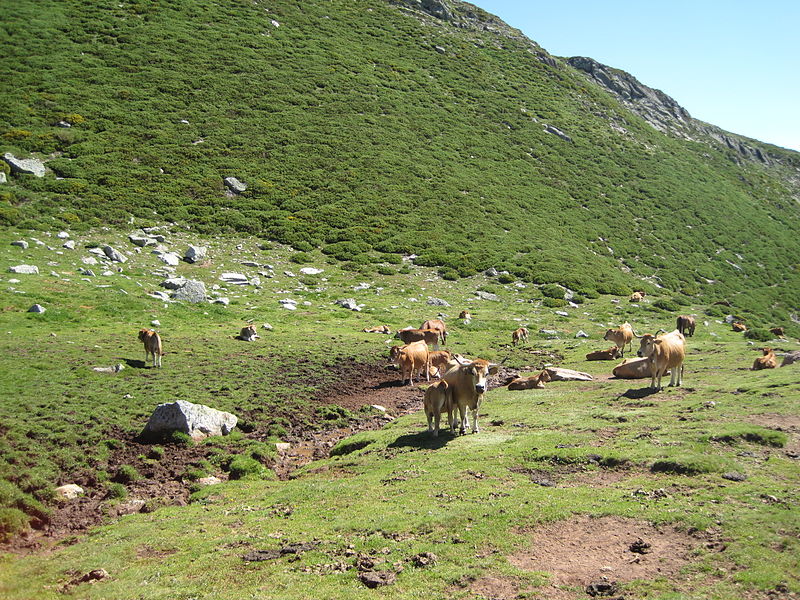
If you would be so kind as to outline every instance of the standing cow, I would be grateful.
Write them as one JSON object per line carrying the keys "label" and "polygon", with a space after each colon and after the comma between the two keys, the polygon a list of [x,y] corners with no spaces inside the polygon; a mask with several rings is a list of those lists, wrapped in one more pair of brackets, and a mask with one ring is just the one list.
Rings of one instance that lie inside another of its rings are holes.
{"label": "standing cow", "polygon": [[153,359],[153,367],[162,367],[161,358],[163,355],[162,343],[159,335],[156,331],[149,329],[141,329],[138,335],[138,339],[143,343],[145,351],[145,364],[147,361],[149,356],[152,355]]}
{"label": "standing cow", "polygon": [[[477,359],[465,365],[456,363],[444,374],[443,379],[450,387],[454,412],[458,408],[459,431],[462,435],[466,432],[467,422],[467,409],[471,413],[472,421],[472,433],[478,433],[478,415],[483,395],[487,388],[488,377],[497,373],[498,367],[482,359]],[[453,429],[456,423],[454,414],[453,423]]]}
{"label": "standing cow", "polygon": [[446,344],[447,332],[445,324],[442,320],[438,319],[431,319],[423,322],[419,329],[425,330],[426,329],[431,329],[437,331],[443,345]]}
{"label": "standing cow", "polygon": [[512,343],[515,347],[519,343],[525,343],[528,341],[529,333],[528,329],[524,327],[520,327],[512,333]]}
{"label": "standing cow", "polygon": [[625,322],[618,329],[608,329],[604,336],[604,340],[613,342],[620,348],[621,356],[624,356],[624,347],[627,343],[629,346],[629,350],[632,350],[632,339],[637,336],[629,323]]}
{"label": "standing cow", "polygon": [[669,370],[671,374],[670,386],[678,386],[682,385],[683,365],[685,354],[685,338],[678,330],[656,336],[648,334],[642,335],[638,356],[647,358],[650,364],[651,372],[651,389],[662,390],[661,381],[662,376]]}
{"label": "standing cow", "polygon": [[683,335],[686,337],[693,337],[696,325],[694,317],[687,315],[682,315],[677,318],[676,329]]}

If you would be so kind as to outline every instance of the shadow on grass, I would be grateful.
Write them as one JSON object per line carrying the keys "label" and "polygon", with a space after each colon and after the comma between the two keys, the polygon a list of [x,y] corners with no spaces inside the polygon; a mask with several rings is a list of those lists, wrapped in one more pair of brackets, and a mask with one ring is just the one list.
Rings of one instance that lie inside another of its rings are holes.
{"label": "shadow on grass", "polygon": [[402,435],[395,440],[395,441],[388,445],[389,448],[404,448],[427,449],[438,449],[444,447],[449,441],[455,437],[448,429],[440,429],[438,437],[434,437],[426,430],[419,433]]}
{"label": "shadow on grass", "polygon": [[131,359],[123,359],[128,367],[137,369],[148,368],[144,360]]}
{"label": "shadow on grass", "polygon": [[647,387],[635,389],[629,389],[624,393],[620,395],[617,399],[623,398],[634,399],[640,399],[645,398],[651,395],[657,394],[659,390],[651,388],[648,385]]}

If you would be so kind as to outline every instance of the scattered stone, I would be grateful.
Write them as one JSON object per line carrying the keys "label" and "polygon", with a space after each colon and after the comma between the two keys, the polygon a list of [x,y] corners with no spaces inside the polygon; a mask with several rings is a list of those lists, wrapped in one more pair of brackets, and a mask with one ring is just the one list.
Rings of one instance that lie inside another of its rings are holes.
{"label": "scattered stone", "polygon": [[231,413],[220,411],[204,405],[179,400],[175,402],[160,404],[152,414],[142,433],[143,438],[153,434],[172,431],[181,431],[189,435],[196,440],[202,439],[209,436],[228,435],[236,425],[238,418]]}
{"label": "scattered stone", "polygon": [[372,589],[393,584],[396,580],[396,573],[389,571],[363,571],[365,572],[360,572],[358,576],[360,581],[368,588]]}
{"label": "scattered stone", "polygon": [[55,492],[58,497],[65,500],[69,500],[74,499],[83,494],[85,490],[76,484],[66,484],[55,488]]}
{"label": "scattered stone", "polygon": [[324,270],[311,267],[305,267],[300,269],[300,273],[306,275],[314,275],[319,274],[324,272]]}
{"label": "scattered stone", "polygon": [[204,486],[217,485],[222,483],[221,479],[215,476],[209,476],[207,477],[200,478],[195,481],[198,485]]}
{"label": "scattered stone", "polygon": [[427,304],[433,306],[439,306],[450,307],[451,305],[447,302],[444,300],[438,298],[434,298],[432,297],[427,300]]}
{"label": "scattered stone", "polygon": [[203,246],[198,246],[190,245],[186,251],[184,255],[184,259],[186,262],[193,263],[201,261],[206,259],[207,253],[207,247]]}
{"label": "scattered stone", "polygon": [[89,257],[82,257],[81,260],[83,264],[94,266],[99,264],[98,260],[92,256],[87,256]]}
{"label": "scattered stone", "polygon": [[500,274],[499,273],[497,269],[493,267],[491,267],[483,272],[483,274],[489,277],[496,277]]}
{"label": "scattered stone", "polygon": [[102,251],[105,255],[107,257],[114,262],[125,263],[128,259],[125,255],[108,245],[102,247]]}
{"label": "scattered stone", "polygon": [[224,179],[224,183],[230,193],[234,194],[238,194],[242,193],[247,190],[247,185],[243,183],[234,177],[228,177]]}
{"label": "scattered stone", "polygon": [[164,253],[158,253],[157,255],[160,260],[166,264],[170,266],[174,267],[179,265],[181,261],[181,257],[177,253],[171,252]]}
{"label": "scattered stone", "polygon": [[18,265],[16,266],[12,266],[8,268],[8,272],[18,274],[38,274],[39,270],[37,266],[33,265]]}
{"label": "scattered stone", "polygon": [[539,332],[540,333],[547,336],[551,339],[558,339],[558,331],[549,329],[540,329]]}
{"label": "scattered stone", "polygon": [[291,445],[290,443],[282,442],[277,442],[279,443],[275,443],[275,445],[277,452],[283,454],[287,452],[291,449]]}
{"label": "scattered stone", "polygon": [[565,311],[555,311],[555,314],[561,316],[568,317],[569,315],[569,313]]}
{"label": "scattered stone", "polygon": [[371,285],[365,282],[362,282],[353,288],[354,291],[363,291],[369,289],[370,289]]}
{"label": "scattered stone", "polygon": [[589,374],[569,369],[554,367],[548,367],[546,370],[550,376],[552,381],[592,381],[593,377]]}
{"label": "scattered stone", "polygon": [[38,313],[40,314],[46,312],[45,308],[39,304],[34,304],[29,308],[27,312],[34,313]]}
{"label": "scattered stone", "polygon": [[70,238],[70,234],[65,231],[61,231],[57,233],[56,237],[59,239],[68,239]]}
{"label": "scattered stone", "polygon": [[361,311],[364,306],[364,304],[359,305],[352,297],[347,299],[340,299],[335,301],[335,304],[344,308],[355,311]]}
{"label": "scattered stone", "polygon": [[617,583],[604,580],[589,583],[585,589],[587,594],[593,597],[598,597],[611,596],[618,591]]}
{"label": "scattered stone", "polygon": [[111,367],[93,367],[93,370],[97,372],[108,373],[118,373],[124,369],[124,365],[121,363]]}
{"label": "scattered stone", "polygon": [[736,482],[742,482],[747,480],[747,476],[744,474],[736,472],[727,472],[722,475],[722,478],[728,480]]}
{"label": "scattered stone", "polygon": [[575,338],[588,338],[591,336],[585,332],[581,330],[579,330],[576,334]]}
{"label": "scattered stone", "polygon": [[152,320],[151,323],[150,323],[152,327],[160,327],[161,325],[160,321],[156,319],[157,320]]}
{"label": "scattered stone", "polygon": [[11,242],[11,245],[14,246],[21,247],[23,250],[28,249],[29,245],[28,241],[22,240],[19,240]]}
{"label": "scattered stone", "polygon": [[160,286],[167,289],[176,290],[181,288],[186,285],[187,281],[184,277],[172,277],[163,281]]}
{"label": "scattered stone", "polygon": [[8,163],[11,169],[12,173],[16,173],[31,174],[40,178],[45,176],[45,165],[41,160],[34,158],[22,159],[16,158],[12,153],[8,152],[3,155],[3,159]]}
{"label": "scattered stone", "polygon": [[411,557],[410,561],[414,567],[418,568],[422,568],[435,565],[438,560],[438,556],[436,554],[429,552],[423,552],[418,554]]}
{"label": "scattered stone", "polygon": [[164,292],[160,291],[154,291],[148,295],[152,297],[163,301],[168,302],[172,300],[168,294]]}
{"label": "scattered stone", "polygon": [[63,245],[62,247],[70,250],[74,250],[76,247],[76,242],[73,240],[67,240]]}
{"label": "scattered stone", "polygon": [[476,296],[482,300],[493,301],[500,301],[500,297],[495,294],[479,290],[475,292]]}
{"label": "scattered stone", "polygon": [[202,303],[207,301],[207,297],[205,284],[201,281],[197,280],[187,280],[185,285],[173,292],[172,299],[179,301],[185,301],[193,303]]}
{"label": "scattered stone", "polygon": [[135,245],[139,247],[155,246],[158,242],[154,238],[132,234],[129,237],[129,241]]}
{"label": "scattered stone", "polygon": [[263,329],[268,330],[272,330],[273,328],[273,326],[272,325],[268,323],[264,323],[262,326]]}
{"label": "scattered stone", "polygon": [[235,285],[247,285],[250,283],[248,279],[245,275],[239,273],[225,272],[220,275],[219,279],[227,283]]}
{"label": "scattered stone", "polygon": [[783,358],[782,362],[780,366],[782,367],[790,365],[796,362],[800,362],[800,350],[796,350],[787,353]]}
{"label": "scattered stone", "polygon": [[216,298],[213,302],[215,304],[220,304],[226,306],[230,305],[230,299],[227,297],[218,297],[220,298]]}

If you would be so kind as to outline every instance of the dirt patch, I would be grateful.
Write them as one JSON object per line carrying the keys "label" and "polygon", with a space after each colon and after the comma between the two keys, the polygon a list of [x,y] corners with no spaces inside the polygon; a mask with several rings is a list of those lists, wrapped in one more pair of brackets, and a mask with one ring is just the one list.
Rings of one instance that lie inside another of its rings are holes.
{"label": "dirt patch", "polygon": [[783,415],[771,413],[771,414],[754,415],[748,418],[752,424],[782,432],[788,434],[788,441],[786,445],[782,450],[788,458],[796,459],[800,459],[800,415]]}
{"label": "dirt patch", "polygon": [[648,580],[659,578],[678,581],[679,570],[690,562],[691,551],[703,541],[669,526],[658,527],[647,522],[615,517],[594,518],[586,516],[578,516],[570,520],[543,525],[532,532],[529,547],[510,557],[509,561],[515,566],[526,571],[542,571],[550,574],[551,582],[544,592],[545,597],[555,600],[571,600],[585,597],[587,586],[599,582],[622,584],[635,580]]}
{"label": "dirt patch", "polygon": [[516,579],[510,577],[492,576],[487,576],[476,580],[470,586],[470,591],[475,597],[488,600],[513,600],[519,597],[520,590],[519,583]]}

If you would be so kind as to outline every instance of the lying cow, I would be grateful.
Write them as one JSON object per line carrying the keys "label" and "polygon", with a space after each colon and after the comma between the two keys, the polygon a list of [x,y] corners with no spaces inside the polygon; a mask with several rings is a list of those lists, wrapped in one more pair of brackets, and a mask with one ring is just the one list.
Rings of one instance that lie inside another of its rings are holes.
{"label": "lying cow", "polygon": [[524,343],[528,341],[529,333],[528,329],[524,327],[520,327],[512,333],[512,343],[515,347],[519,343]]}
{"label": "lying cow", "polygon": [[753,365],[752,370],[772,369],[777,367],[777,362],[776,357],[772,349],[766,347],[762,349],[763,356],[756,358]]}
{"label": "lying cow", "polygon": [[380,325],[382,326],[368,327],[361,330],[364,332],[372,333],[391,334],[391,331],[388,326],[384,325]]}
{"label": "lying cow", "polygon": [[401,340],[406,344],[420,341],[424,341],[428,345],[432,345],[437,351],[439,347],[438,344],[441,336],[437,330],[429,329],[413,329],[409,328],[400,330],[396,333],[395,337]]}
{"label": "lying cow", "polygon": [[153,367],[162,367],[161,358],[163,355],[162,342],[160,336],[156,331],[149,329],[141,329],[138,335],[138,339],[143,343],[145,351],[145,364],[147,361],[149,356],[152,355],[153,359]]}
{"label": "lying cow", "polygon": [[414,381],[414,373],[422,371],[425,375],[426,381],[430,381],[430,368],[428,348],[424,341],[410,343],[400,348],[397,358],[401,374],[401,381],[404,385],[407,378],[409,384],[413,385]]}
{"label": "lying cow", "polygon": [[586,361],[613,360],[621,357],[621,353],[619,347],[615,345],[610,348],[606,350],[600,350],[591,352],[586,354]]}
{"label": "lying cow", "polygon": [[552,380],[547,370],[544,370],[537,375],[519,378],[515,379],[508,384],[508,390],[515,390],[543,389],[546,383]]}
{"label": "lying cow", "polygon": [[440,425],[440,420],[442,413],[446,411],[448,418],[447,422],[453,432],[454,431],[453,412],[452,396],[449,384],[446,381],[442,380],[431,385],[425,390],[424,399],[424,411],[427,418],[428,426],[428,430],[434,437],[438,436]]}
{"label": "lying cow", "polygon": [[632,359],[624,359],[623,362],[616,366],[612,371],[612,376],[622,379],[640,379],[647,378],[652,376],[651,365],[648,358],[636,358]]}
{"label": "lying cow", "polygon": [[[482,359],[477,359],[466,365],[455,364],[444,374],[443,379],[450,387],[452,395],[453,410],[458,409],[459,427],[459,432],[464,435],[467,425],[467,411],[469,408],[472,418],[472,433],[478,433],[478,415],[483,395],[487,388],[487,380],[489,376],[497,373],[498,367]],[[455,427],[455,415],[452,422],[453,429]]]}
{"label": "lying cow", "polygon": [[656,336],[648,334],[642,335],[638,356],[648,358],[651,366],[651,389],[662,390],[661,381],[662,376],[669,370],[671,374],[670,386],[678,386],[682,385],[683,365],[685,354],[685,338],[678,330]]}
{"label": "lying cow", "polygon": [[732,325],[732,330],[735,332],[743,332],[747,331],[747,326],[740,322],[733,322]]}
{"label": "lying cow", "polygon": [[238,337],[238,339],[249,342],[253,341],[261,337],[257,335],[257,331],[255,326],[251,324],[242,328]]}
{"label": "lying cow", "polygon": [[645,295],[644,292],[637,291],[632,294],[629,298],[629,302],[633,303],[637,303],[642,301]]}
{"label": "lying cow", "polygon": [[446,344],[447,334],[446,327],[443,321],[439,319],[433,319],[431,320],[427,320],[422,323],[419,329],[424,330],[432,329],[438,332],[442,344]]}
{"label": "lying cow", "polygon": [[620,356],[624,356],[624,348],[625,344],[629,344],[629,349],[632,350],[632,339],[637,336],[629,323],[626,322],[617,329],[608,329],[604,336],[604,340],[613,342],[620,348],[621,352]]}
{"label": "lying cow", "polygon": [[470,321],[472,317],[470,313],[471,312],[465,311],[467,310],[462,310],[460,313],[458,318],[464,320],[468,322]]}
{"label": "lying cow", "polygon": [[682,315],[677,318],[676,329],[683,335],[687,337],[692,337],[694,333],[696,325],[694,317],[686,315]]}

